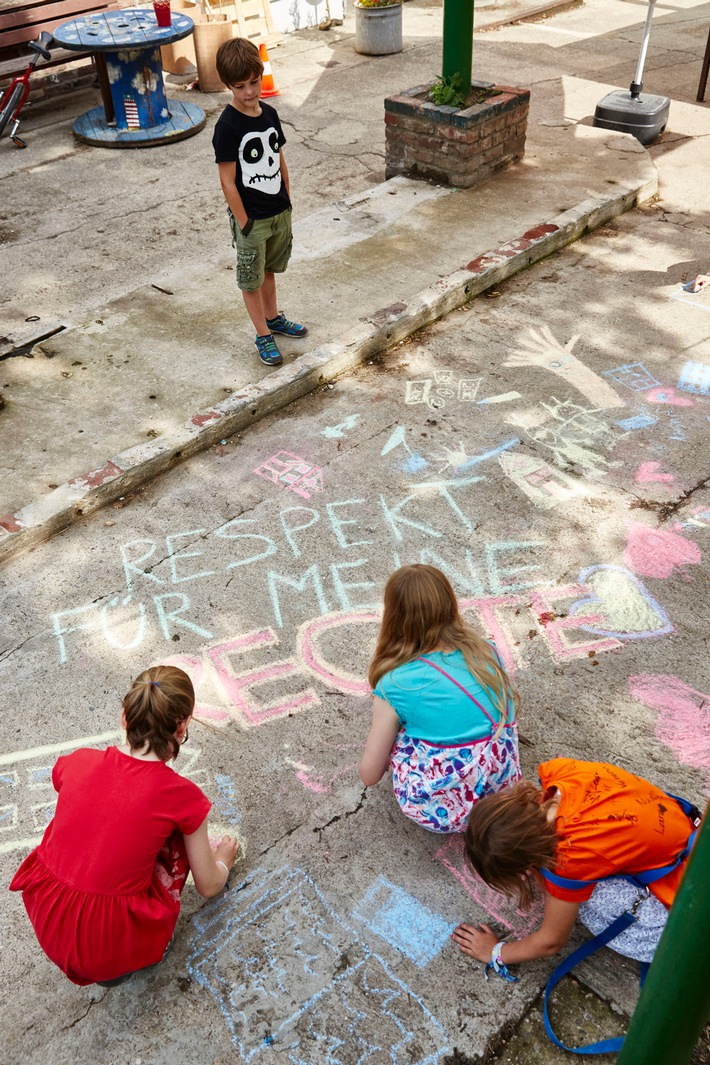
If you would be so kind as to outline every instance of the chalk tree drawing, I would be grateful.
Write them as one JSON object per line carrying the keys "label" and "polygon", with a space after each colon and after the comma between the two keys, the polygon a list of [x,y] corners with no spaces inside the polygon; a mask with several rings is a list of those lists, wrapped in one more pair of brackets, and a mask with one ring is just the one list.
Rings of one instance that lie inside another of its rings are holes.
{"label": "chalk tree drawing", "polygon": [[694,542],[674,532],[664,529],[654,529],[637,522],[627,522],[627,544],[624,554],[624,563],[637,574],[659,578],[667,578],[682,566],[701,563],[702,551]]}
{"label": "chalk tree drawing", "polygon": [[674,675],[644,674],[629,677],[629,691],[633,698],[658,712],[655,727],[656,736],[674,751],[680,762],[708,772],[710,768],[710,696],[691,687]]}
{"label": "chalk tree drawing", "polygon": [[457,923],[448,922],[413,896],[383,877],[378,877],[369,887],[353,911],[353,917],[362,922],[373,932],[394,947],[421,968],[433,960],[450,941],[450,937]]}
{"label": "chalk tree drawing", "polygon": [[290,1062],[306,1065],[316,1061],[331,1065],[341,1065],[345,1061],[370,1065],[384,1061],[397,1065],[437,1065],[448,1050],[445,1031],[423,1003],[334,911],[320,890],[305,872],[297,868],[282,868],[273,872],[255,871],[240,886],[193,917],[196,932],[186,966],[193,979],[213,995],[223,1015],[235,1047],[246,1063],[271,1049],[289,1053]]}
{"label": "chalk tree drawing", "polygon": [[645,391],[661,384],[648,370],[642,362],[625,364],[604,372],[604,376],[608,376],[633,392],[640,392]]}
{"label": "chalk tree drawing", "polygon": [[288,490],[292,491],[306,499],[310,498],[311,494],[323,491],[323,479],[321,469],[312,465],[297,455],[286,451],[280,451],[260,464],[253,472],[275,484],[279,484]]}
{"label": "chalk tree drawing", "polygon": [[563,347],[556,339],[548,327],[544,326],[540,331],[529,329],[529,339],[520,340],[520,347],[502,364],[508,367],[538,367],[552,373],[571,384],[587,398],[596,409],[624,407],[625,403],[609,384],[571,353],[579,338],[576,334]]}
{"label": "chalk tree drawing", "polygon": [[[451,837],[434,853],[433,860],[438,861],[458,882],[477,906],[484,911],[485,916],[508,930],[515,938],[524,936],[535,930],[542,921],[544,902],[542,894],[537,893],[530,909],[524,910],[514,904],[515,902],[486,885],[467,865],[464,858],[463,841],[460,837]],[[474,921],[479,920],[476,914]]]}
{"label": "chalk tree drawing", "polygon": [[567,400],[562,401],[552,396],[550,401],[539,404],[548,416],[543,423],[527,429],[527,433],[530,438],[550,451],[554,462],[561,467],[578,466],[591,477],[603,477],[610,468],[618,468],[622,462],[609,460],[598,451],[612,451],[622,435],[605,421],[597,417],[598,410],[586,408]]}
{"label": "chalk tree drawing", "polygon": [[624,567],[613,565],[593,565],[582,571],[579,580],[591,589],[591,594],[570,605],[568,613],[571,618],[580,612],[596,614],[598,621],[580,626],[584,630],[597,635],[612,637],[623,641],[631,639],[650,638],[667,634],[673,631],[672,623],[660,606],[634,574]]}
{"label": "chalk tree drawing", "polygon": [[[123,732],[109,731],[97,735],[81,737],[60,743],[0,755],[0,853],[33,848],[39,844],[46,827],[54,815],[57,797],[52,784],[52,769],[58,757],[79,748],[90,747],[99,748],[123,742]],[[234,802],[234,784],[226,774],[222,774],[213,781],[208,771],[200,763],[201,748],[192,742],[181,751],[179,774],[188,777],[209,794],[216,795],[221,824],[232,825],[239,819]]]}

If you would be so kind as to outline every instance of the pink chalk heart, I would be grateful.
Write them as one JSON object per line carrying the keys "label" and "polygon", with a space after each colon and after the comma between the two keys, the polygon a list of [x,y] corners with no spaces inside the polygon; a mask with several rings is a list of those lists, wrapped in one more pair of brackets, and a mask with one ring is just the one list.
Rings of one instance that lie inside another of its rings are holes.
{"label": "pink chalk heart", "polygon": [[638,469],[635,478],[635,483],[645,483],[649,482],[670,483],[674,482],[674,475],[660,472],[660,462],[656,461],[648,461],[641,464]]}
{"label": "pink chalk heart", "polygon": [[651,389],[645,392],[645,397],[648,402],[666,404],[673,406],[684,407],[694,406],[694,400],[677,394],[674,388],[660,386]]}
{"label": "pink chalk heart", "polygon": [[710,696],[691,687],[674,675],[640,675],[629,677],[629,690],[632,697],[657,711],[655,731],[658,738],[674,751],[681,763],[705,770],[710,770]]}
{"label": "pink chalk heart", "polygon": [[673,626],[668,617],[638,578],[625,567],[613,565],[595,565],[582,570],[579,577],[579,583],[588,587],[592,594],[576,601],[569,609],[569,617],[579,613],[586,616],[595,615],[598,620],[592,625],[579,625],[582,630],[601,636],[611,636],[621,640],[643,639],[664,635],[673,631]]}
{"label": "pink chalk heart", "polygon": [[702,553],[698,545],[672,531],[660,529],[652,529],[640,523],[630,522],[627,525],[627,545],[624,555],[624,563],[637,574],[660,578],[668,578],[679,566],[701,563]]}

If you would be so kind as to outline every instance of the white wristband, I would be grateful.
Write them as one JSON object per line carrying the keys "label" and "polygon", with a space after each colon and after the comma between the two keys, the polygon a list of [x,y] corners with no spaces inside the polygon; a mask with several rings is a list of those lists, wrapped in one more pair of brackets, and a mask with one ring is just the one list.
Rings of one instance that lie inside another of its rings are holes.
{"label": "white wristband", "polygon": [[216,864],[221,865],[224,869],[226,873],[225,884],[229,878],[230,872],[228,867],[225,862],[219,859],[216,859]]}

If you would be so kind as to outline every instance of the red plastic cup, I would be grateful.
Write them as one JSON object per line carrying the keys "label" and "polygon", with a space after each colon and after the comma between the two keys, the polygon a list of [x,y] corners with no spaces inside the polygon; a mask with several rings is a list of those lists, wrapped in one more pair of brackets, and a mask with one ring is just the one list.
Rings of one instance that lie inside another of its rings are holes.
{"label": "red plastic cup", "polygon": [[153,4],[158,27],[167,27],[171,26],[171,13],[170,0],[153,0]]}

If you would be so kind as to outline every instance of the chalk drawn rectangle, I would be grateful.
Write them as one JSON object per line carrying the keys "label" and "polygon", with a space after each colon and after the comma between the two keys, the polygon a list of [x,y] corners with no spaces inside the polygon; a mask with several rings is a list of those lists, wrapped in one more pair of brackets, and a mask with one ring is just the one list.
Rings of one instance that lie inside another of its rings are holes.
{"label": "chalk drawn rectangle", "polygon": [[353,916],[365,923],[368,928],[419,966],[423,967],[436,957],[448,942],[456,924],[447,922],[438,914],[431,910],[417,899],[383,877],[379,877],[371,885],[353,911]]}
{"label": "chalk drawn rectangle", "polygon": [[610,377],[618,383],[633,391],[644,391],[661,384],[647,369],[643,363],[638,362],[631,364],[626,364],[603,372],[604,376]]}
{"label": "chalk drawn rectangle", "polygon": [[625,430],[631,430],[644,428],[657,423],[657,418],[646,414],[640,414],[635,416],[617,421],[616,425]]}
{"label": "chalk drawn rectangle", "polygon": [[672,293],[670,298],[683,303],[688,304],[699,310],[710,312],[710,288],[706,288],[702,293],[694,294],[687,293],[682,290]]}
{"label": "chalk drawn rectangle", "polygon": [[[192,918],[197,932],[186,966],[192,977],[215,997],[236,1047],[246,1063],[266,1050],[290,1051],[287,1059],[296,1065],[341,1061],[337,1048],[347,1048],[347,1061],[386,1061],[396,1065],[436,1065],[448,1050],[445,1032],[426,1007],[357,936],[356,932],[340,919],[312,880],[300,869],[283,868],[270,873],[256,871],[251,878]],[[368,1056],[372,1049],[380,1051],[377,1060]],[[377,1033],[377,1048],[368,1042]]]}

